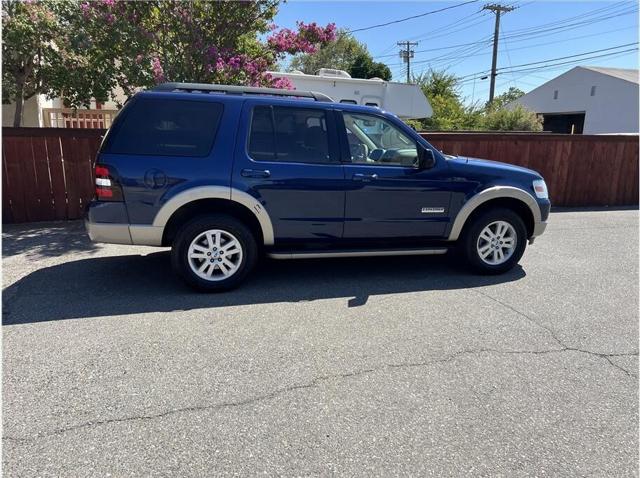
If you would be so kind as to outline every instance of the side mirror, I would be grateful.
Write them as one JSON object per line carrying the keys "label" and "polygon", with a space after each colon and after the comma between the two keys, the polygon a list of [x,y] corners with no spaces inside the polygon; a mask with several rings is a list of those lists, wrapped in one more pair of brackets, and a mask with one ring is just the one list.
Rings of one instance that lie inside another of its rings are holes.
{"label": "side mirror", "polygon": [[436,159],[434,154],[432,150],[428,149],[418,146],[418,169],[429,169],[434,167],[436,163]]}

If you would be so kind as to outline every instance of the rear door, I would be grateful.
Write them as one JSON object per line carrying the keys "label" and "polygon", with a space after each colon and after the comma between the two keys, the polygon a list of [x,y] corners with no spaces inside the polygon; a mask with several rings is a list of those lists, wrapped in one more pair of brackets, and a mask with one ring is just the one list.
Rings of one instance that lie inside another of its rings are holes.
{"label": "rear door", "polygon": [[233,142],[227,139],[235,130],[231,121],[222,122],[223,110],[228,118],[233,118],[233,105],[199,98],[193,95],[143,93],[137,96],[126,105],[109,132],[99,158],[100,163],[109,166],[110,173],[115,175],[123,190],[130,224],[151,224],[160,207],[163,196],[170,188],[198,182],[228,186]]}
{"label": "rear door", "polygon": [[330,110],[313,102],[304,105],[281,103],[271,104],[267,100],[247,100],[242,113],[233,171],[232,187],[248,193],[258,199],[264,206],[272,221],[276,242],[314,242],[333,241],[342,237],[345,198],[343,169],[339,156],[339,145],[334,118]]}
{"label": "rear door", "polygon": [[338,119],[347,162],[345,164],[345,177],[347,184],[344,239],[368,239],[391,238],[414,239],[443,237],[450,218],[449,206],[451,195],[448,168],[444,159],[437,158],[435,166],[429,169],[418,169],[417,164],[417,141],[408,132],[381,115],[355,113],[343,111]]}

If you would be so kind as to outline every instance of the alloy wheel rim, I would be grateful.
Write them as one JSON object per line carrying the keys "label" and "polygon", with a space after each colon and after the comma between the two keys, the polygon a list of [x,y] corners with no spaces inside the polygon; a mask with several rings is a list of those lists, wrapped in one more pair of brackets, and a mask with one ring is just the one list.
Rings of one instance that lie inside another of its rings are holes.
{"label": "alloy wheel rim", "polygon": [[481,232],[477,241],[477,252],[481,260],[490,265],[501,265],[510,259],[514,252],[517,245],[517,234],[514,227],[509,223],[505,221],[494,221],[486,226]]}
{"label": "alloy wheel rim", "polygon": [[203,232],[194,238],[188,249],[188,260],[191,270],[199,277],[208,281],[219,281],[227,279],[236,273],[240,267],[243,257],[243,251],[239,240],[232,234],[227,231],[216,229],[212,229]]}

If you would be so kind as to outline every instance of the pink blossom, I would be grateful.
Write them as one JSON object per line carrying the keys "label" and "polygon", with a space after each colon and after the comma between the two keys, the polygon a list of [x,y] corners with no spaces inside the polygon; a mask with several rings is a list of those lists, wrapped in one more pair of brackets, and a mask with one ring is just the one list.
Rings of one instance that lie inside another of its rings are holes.
{"label": "pink blossom", "polygon": [[158,83],[163,82],[165,79],[164,72],[160,61],[159,58],[155,57],[152,61],[152,68],[154,80]]}
{"label": "pink blossom", "polygon": [[287,78],[277,78],[273,83],[273,87],[277,88],[290,90],[294,90],[295,88],[292,82]]}

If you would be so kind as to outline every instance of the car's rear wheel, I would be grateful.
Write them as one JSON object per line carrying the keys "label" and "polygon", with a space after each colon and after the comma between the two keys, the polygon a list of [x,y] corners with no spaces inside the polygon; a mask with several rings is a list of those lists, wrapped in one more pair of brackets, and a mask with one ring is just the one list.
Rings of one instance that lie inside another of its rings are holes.
{"label": "car's rear wheel", "polygon": [[522,256],[526,247],[527,235],[526,227],[521,217],[512,210],[500,208],[489,210],[474,218],[470,224],[465,228],[461,242],[463,252],[468,262],[476,272],[486,274],[500,274],[513,268],[518,262]]}
{"label": "car's rear wheel", "polygon": [[223,215],[206,215],[197,218],[189,222],[180,229],[174,241],[172,248],[172,264],[175,271],[193,288],[204,291],[212,291],[227,290],[238,286],[246,277],[254,266],[257,258],[257,247],[255,239],[251,232],[243,223],[232,217]]}

